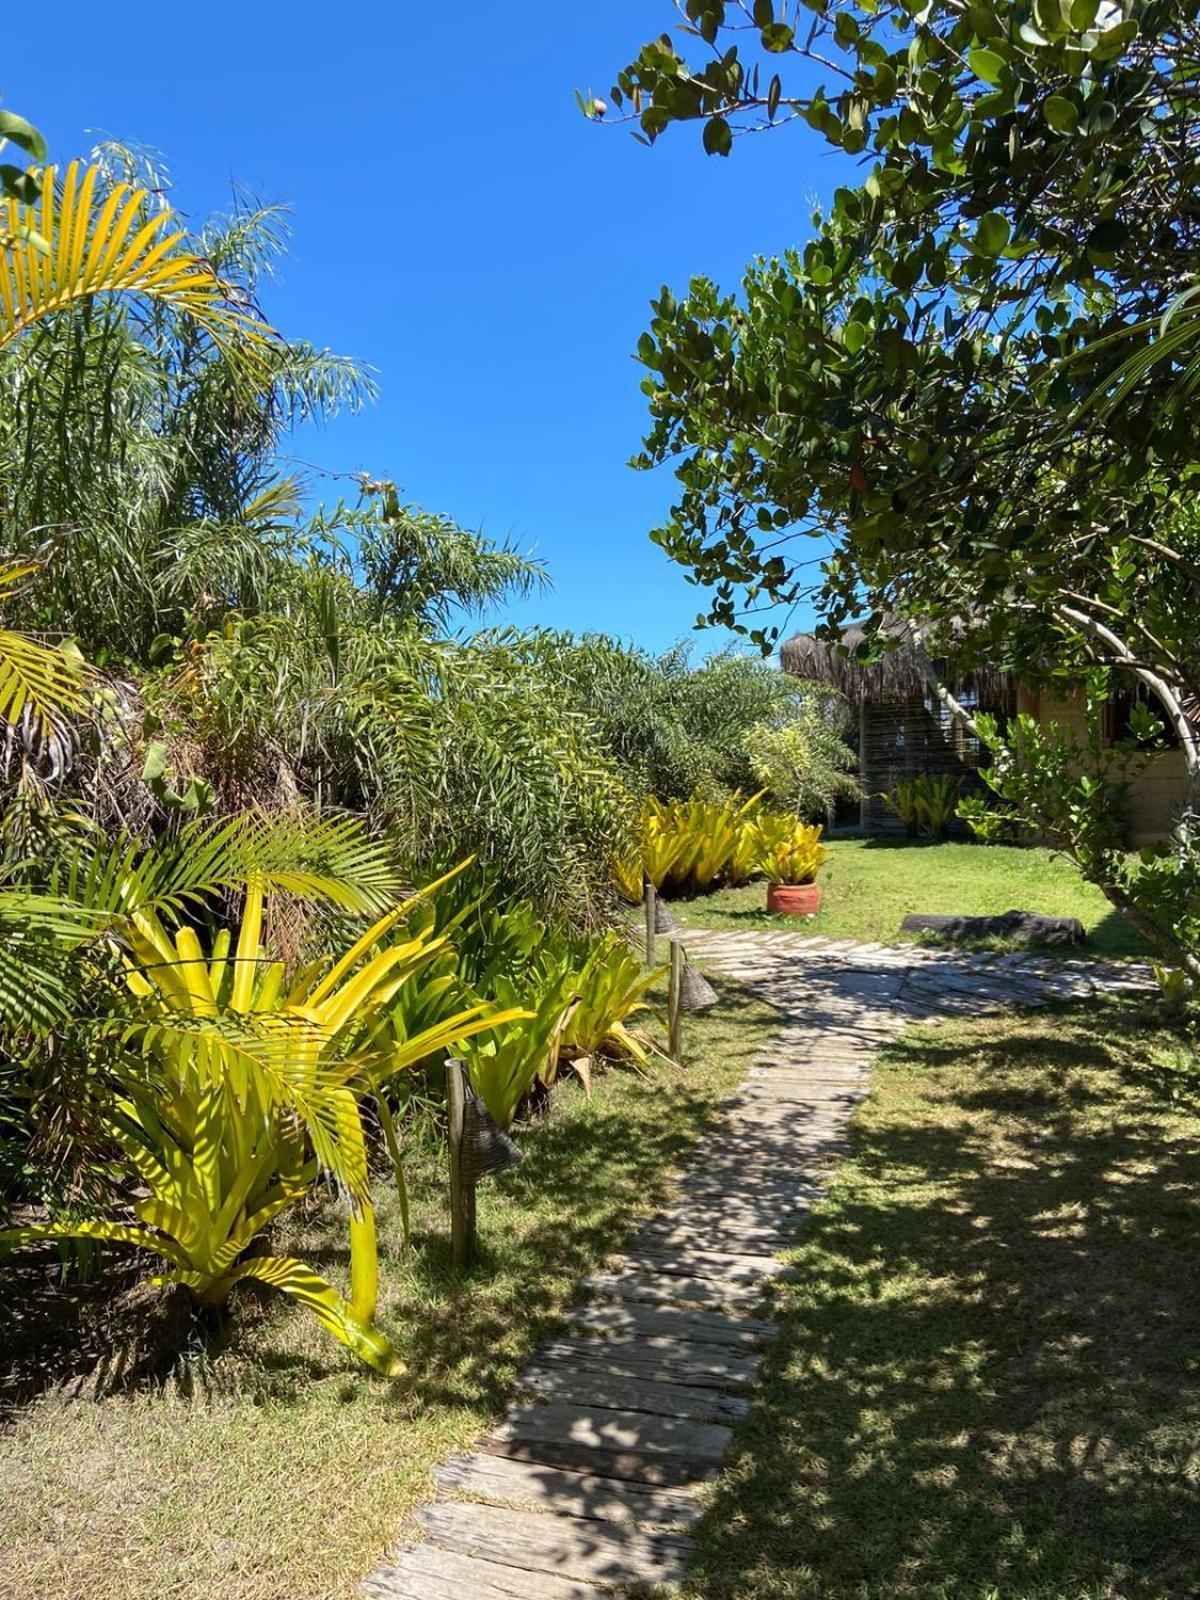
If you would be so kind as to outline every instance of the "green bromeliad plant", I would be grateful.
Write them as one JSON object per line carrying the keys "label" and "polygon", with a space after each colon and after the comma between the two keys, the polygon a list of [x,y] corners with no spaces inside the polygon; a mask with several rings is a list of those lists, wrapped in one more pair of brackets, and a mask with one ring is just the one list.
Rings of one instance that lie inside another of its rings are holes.
{"label": "green bromeliad plant", "polygon": [[962,795],[962,779],[949,774],[923,774],[909,778],[899,778],[882,798],[888,807],[901,823],[911,838],[926,830],[936,838],[943,838],[956,818]]}

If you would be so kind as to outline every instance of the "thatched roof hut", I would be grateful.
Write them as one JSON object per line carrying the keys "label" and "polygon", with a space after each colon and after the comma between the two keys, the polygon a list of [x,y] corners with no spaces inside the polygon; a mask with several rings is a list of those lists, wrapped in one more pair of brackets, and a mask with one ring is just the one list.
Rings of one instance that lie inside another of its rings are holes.
{"label": "thatched roof hut", "polygon": [[[855,709],[865,703],[924,700],[930,691],[918,652],[912,644],[910,625],[901,619],[893,619],[880,630],[891,645],[879,659],[863,664],[858,658],[861,647],[868,643],[868,633],[861,624],[850,625],[838,641],[823,640],[810,633],[799,633],[786,640],[781,647],[781,666],[790,674],[834,686]],[[956,671],[952,663],[944,658],[933,662],[938,675],[976,704],[1003,705],[1013,695],[1010,675],[984,665]]]}
{"label": "thatched roof hut", "polygon": [[[850,626],[838,641],[827,641],[810,634],[796,634],[781,646],[781,663],[786,672],[836,688],[858,713],[859,779],[864,793],[858,821],[862,827],[887,828],[899,826],[882,797],[901,780],[927,774],[946,774],[959,780],[966,789],[979,785],[978,768],[984,753],[977,742],[952,720],[931,689],[909,624],[898,618],[884,624],[882,632],[889,646],[880,657],[864,664],[858,657],[861,648],[872,640],[863,626]],[[932,661],[936,673],[964,705],[1006,713],[1013,708],[1016,687],[1010,676],[985,665],[958,666],[946,657]]]}

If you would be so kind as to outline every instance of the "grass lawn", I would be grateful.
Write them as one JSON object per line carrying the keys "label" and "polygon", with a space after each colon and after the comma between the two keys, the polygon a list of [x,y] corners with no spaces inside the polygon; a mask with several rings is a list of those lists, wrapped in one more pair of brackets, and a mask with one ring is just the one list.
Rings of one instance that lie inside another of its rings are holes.
{"label": "grass lawn", "polygon": [[1079,918],[1087,932],[1087,950],[1107,956],[1145,956],[1146,945],[1096,888],[1085,882],[1071,864],[1044,849],[881,838],[830,840],[831,856],[819,875],[824,901],[817,917],[804,919],[768,916],[765,911],[766,885],[760,882],[672,905],[681,921],[709,927],[795,927],[834,938],[889,942],[914,936],[900,934],[900,922],[909,912],[993,914],[1015,909]]}
{"label": "grass lawn", "polygon": [[1177,1600],[1200,1593],[1200,1120],[1157,1069],[1190,1062],[1190,1105],[1200,1104],[1200,1062],[1136,1008],[1114,1005],[1100,1012],[1032,1013],[911,1032],[881,1058],[836,1185],[811,1220],[783,1299],[785,1325],[764,1366],[759,1406],[744,1426],[702,1532],[701,1561],[687,1593],[705,1600]]}
{"label": "grass lawn", "polygon": [[[651,1082],[622,1071],[598,1079],[590,1103],[576,1086],[562,1086],[548,1118],[520,1133],[527,1160],[479,1193],[482,1258],[469,1281],[456,1280],[448,1264],[447,1217],[440,1175],[429,1161],[410,1164],[418,1244],[412,1262],[402,1261],[392,1187],[380,1187],[382,1324],[411,1362],[411,1377],[392,1386],[353,1362],[308,1316],[280,1297],[241,1298],[223,1349],[198,1344],[173,1370],[97,1395],[93,1381],[66,1382],[8,1403],[0,1436],[0,1594],[7,1600],[308,1600],[347,1595],[394,1541],[409,1510],[430,1494],[430,1467],[488,1427],[509,1397],[515,1373],[578,1290],[579,1280],[663,1194],[665,1175],[703,1131],[716,1100],[743,1075],[774,1016],[734,986],[719,1009],[687,1024],[691,1063],[684,1072],[664,1067]],[[345,1281],[344,1234],[319,1206],[279,1241]],[[21,1323],[38,1310],[20,1301]],[[1,1306],[0,1327],[13,1328]]]}

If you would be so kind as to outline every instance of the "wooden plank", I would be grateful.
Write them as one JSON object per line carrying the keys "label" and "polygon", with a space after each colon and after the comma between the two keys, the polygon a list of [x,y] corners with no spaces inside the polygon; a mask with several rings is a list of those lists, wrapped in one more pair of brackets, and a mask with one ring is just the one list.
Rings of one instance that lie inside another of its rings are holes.
{"label": "wooden plank", "polygon": [[700,1344],[722,1344],[749,1349],[777,1333],[774,1324],[757,1317],[734,1317],[718,1310],[682,1310],[667,1306],[638,1306],[637,1302],[598,1301],[588,1306],[577,1306],[565,1318],[576,1328],[589,1328],[597,1333],[625,1333],[648,1339],[658,1338]]}
{"label": "wooden plank", "polygon": [[691,1216],[687,1220],[667,1219],[649,1225],[638,1233],[634,1242],[637,1247],[660,1251],[676,1248],[690,1248],[737,1252],[742,1249],[754,1252],[776,1252],[793,1248],[802,1214],[781,1225],[761,1218],[752,1221],[743,1216],[728,1217],[719,1214],[707,1216]]}
{"label": "wooden plank", "polygon": [[514,1406],[491,1437],[499,1441],[526,1441],[532,1443],[561,1439],[583,1446],[657,1454],[685,1455],[699,1461],[721,1462],[728,1448],[732,1432],[727,1426],[594,1406],[553,1402]]}
{"label": "wooden plank", "polygon": [[784,1264],[769,1252],[706,1249],[694,1244],[682,1244],[672,1249],[663,1249],[638,1239],[622,1258],[622,1266],[642,1271],[749,1284],[756,1284],[787,1271]]}
{"label": "wooden plank", "polygon": [[674,1226],[700,1234],[724,1233],[725,1237],[739,1237],[744,1241],[756,1230],[765,1231],[772,1240],[769,1248],[776,1251],[793,1247],[796,1235],[814,1204],[823,1197],[825,1190],[814,1170],[812,1180],[803,1193],[787,1204],[774,1196],[759,1204],[747,1203],[726,1211],[723,1206],[723,1198],[718,1192],[698,1191],[687,1195],[686,1220]]}
{"label": "wooden plank", "polygon": [[630,1270],[612,1270],[593,1273],[584,1278],[582,1285],[592,1293],[618,1299],[656,1303],[718,1307],[729,1305],[755,1305],[760,1297],[760,1285]]}
{"label": "wooden plank", "polygon": [[755,1378],[761,1357],[730,1346],[624,1335],[600,1340],[583,1336],[574,1339],[548,1342],[539,1349],[533,1364],[540,1368],[561,1367],[581,1371],[594,1371],[649,1381],[675,1382],[727,1392],[749,1388]]}
{"label": "wooden plank", "polygon": [[700,1421],[735,1422],[748,1413],[750,1403],[745,1397],[728,1394],[714,1388],[694,1387],[678,1382],[634,1378],[614,1372],[605,1372],[594,1365],[588,1369],[572,1368],[557,1363],[544,1366],[536,1361],[519,1377],[518,1388],[546,1399],[588,1407],[604,1407]]}
{"label": "wooden plank", "polygon": [[716,1475],[732,1437],[730,1428],[719,1424],[550,1402],[515,1410],[494,1434],[480,1443],[482,1449],[502,1455],[564,1469],[667,1486],[691,1484]]}
{"label": "wooden plank", "polygon": [[478,1452],[454,1457],[434,1473],[441,1490],[466,1495],[496,1505],[511,1505],[533,1511],[566,1514],[598,1521],[640,1526],[683,1529],[693,1526],[703,1513],[696,1496],[688,1491],[661,1489],[647,1485],[569,1471]]}
{"label": "wooden plank", "polygon": [[671,1583],[683,1579],[692,1548],[691,1540],[676,1532],[644,1532],[622,1525],[451,1501],[425,1507],[416,1518],[430,1541],[441,1548],[529,1573],[594,1583],[623,1584],[634,1580],[652,1583]]}
{"label": "wooden plank", "polygon": [[590,1583],[545,1575],[473,1558],[429,1544],[419,1544],[402,1551],[391,1565],[375,1571],[364,1585],[364,1592],[376,1600],[462,1600],[465,1594],[475,1600],[604,1600],[604,1592]]}

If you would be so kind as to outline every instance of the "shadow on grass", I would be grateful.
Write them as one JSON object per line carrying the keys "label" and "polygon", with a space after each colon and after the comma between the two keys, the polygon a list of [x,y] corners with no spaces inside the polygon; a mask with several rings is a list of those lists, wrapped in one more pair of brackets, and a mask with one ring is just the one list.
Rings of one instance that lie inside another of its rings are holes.
{"label": "shadow on grass", "polygon": [[855,1151],[829,1201],[811,1220],[785,1325],[764,1366],[762,1396],[706,1522],[693,1589],[710,1600],[880,1600],[899,1595],[933,1600],[1180,1600],[1196,1594],[1200,1562],[1200,1497],[1196,1491],[1200,1413],[1200,1124],[1169,1108],[1123,1070],[1145,1051],[1146,1031],[1130,1009],[1088,1024],[1077,1015],[957,1025],[894,1047],[877,1073],[876,1095],[857,1125]]}

